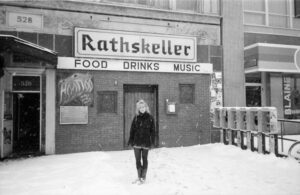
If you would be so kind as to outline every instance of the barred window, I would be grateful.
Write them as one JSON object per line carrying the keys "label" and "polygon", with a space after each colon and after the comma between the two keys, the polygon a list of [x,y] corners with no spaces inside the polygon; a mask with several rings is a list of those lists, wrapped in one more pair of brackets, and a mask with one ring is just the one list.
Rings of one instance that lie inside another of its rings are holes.
{"label": "barred window", "polygon": [[193,84],[179,84],[180,102],[182,104],[194,104],[195,89],[195,85]]}
{"label": "barred window", "polygon": [[115,91],[99,91],[97,92],[98,96],[97,101],[97,113],[117,113],[117,92]]}

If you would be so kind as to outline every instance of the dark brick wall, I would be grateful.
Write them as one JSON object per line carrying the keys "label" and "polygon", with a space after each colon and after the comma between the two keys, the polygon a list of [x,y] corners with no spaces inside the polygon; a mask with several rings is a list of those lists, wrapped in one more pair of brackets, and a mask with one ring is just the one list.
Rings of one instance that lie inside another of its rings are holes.
{"label": "dark brick wall", "polygon": [[53,38],[54,35],[50,34],[39,34],[38,36],[39,44],[40,46],[45,47],[52,50],[54,49]]}
{"label": "dark brick wall", "polygon": [[22,39],[26,40],[32,43],[37,44],[37,38],[38,40],[37,33],[20,32],[18,32],[18,33],[18,37]]}
{"label": "dark brick wall", "polygon": [[[124,141],[123,128],[124,121],[123,112],[123,100],[124,96],[123,85],[128,84],[141,84],[158,85],[159,127],[159,146],[163,147],[184,146],[207,143],[210,143],[210,120],[209,116],[210,94],[209,88],[210,80],[210,75],[200,74],[186,74],[152,73],[142,73],[103,71],[89,71],[93,75],[94,83],[94,105],[89,108],[89,123],[86,125],[59,125],[59,108],[58,104],[56,116],[57,120],[56,127],[56,153],[66,153],[90,151],[105,150],[122,150]],[[179,103],[179,83],[195,84],[195,104],[178,104],[178,111],[177,115],[166,115],[164,101],[168,99]],[[118,91],[118,110],[117,114],[97,114],[97,91],[112,90]],[[58,74],[64,71],[58,69]],[[70,70],[67,72],[76,72]],[[114,84],[117,80],[117,85]]]}
{"label": "dark brick wall", "polygon": [[68,57],[73,56],[73,52],[72,47],[73,49],[72,40],[72,36],[57,35],[55,35],[55,51],[58,52],[58,56],[63,56]]}

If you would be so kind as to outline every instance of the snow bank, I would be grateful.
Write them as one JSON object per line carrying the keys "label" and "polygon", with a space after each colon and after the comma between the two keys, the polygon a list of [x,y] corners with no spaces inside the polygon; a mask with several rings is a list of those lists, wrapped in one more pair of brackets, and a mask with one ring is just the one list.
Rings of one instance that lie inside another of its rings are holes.
{"label": "snow bank", "polygon": [[286,194],[293,195],[300,194],[300,165],[296,160],[279,158],[272,155],[264,155],[253,152],[242,150],[234,146],[228,146],[221,144],[209,144],[188,147],[168,148],[160,148],[151,150],[149,154],[149,168],[146,183],[142,185],[130,184],[136,177],[135,160],[132,150],[112,152],[92,152],[62,155],[45,156],[26,159],[13,160],[0,162],[0,194],[48,194],[62,195],[101,194],[108,195],[112,194],[125,195],[139,194],[148,195],[174,195],[207,194]]}

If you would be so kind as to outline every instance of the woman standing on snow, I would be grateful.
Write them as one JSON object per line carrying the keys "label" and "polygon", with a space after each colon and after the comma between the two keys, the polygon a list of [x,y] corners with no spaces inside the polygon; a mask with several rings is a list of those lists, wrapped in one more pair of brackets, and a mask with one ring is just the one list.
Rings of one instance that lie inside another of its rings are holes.
{"label": "woman standing on snow", "polygon": [[[146,178],[147,171],[148,165],[148,152],[150,148],[154,145],[155,129],[154,119],[153,118],[150,114],[149,108],[147,104],[144,100],[139,100],[136,105],[136,114],[132,122],[128,144],[128,145],[133,147],[136,161],[136,166],[138,175],[138,179],[133,183],[141,182],[139,183],[144,183]],[[141,162],[142,159],[142,164]]]}

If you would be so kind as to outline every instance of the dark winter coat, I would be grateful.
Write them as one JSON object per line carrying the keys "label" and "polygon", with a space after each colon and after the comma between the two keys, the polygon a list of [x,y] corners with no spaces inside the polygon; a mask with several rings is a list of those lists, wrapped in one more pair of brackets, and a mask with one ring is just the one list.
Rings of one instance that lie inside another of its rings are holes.
{"label": "dark winter coat", "polygon": [[142,147],[151,148],[149,147],[154,146],[155,134],[155,126],[153,117],[148,113],[146,111],[144,114],[140,113],[139,115],[135,116],[132,122],[132,123],[130,131],[130,136],[129,138],[128,145]]}

